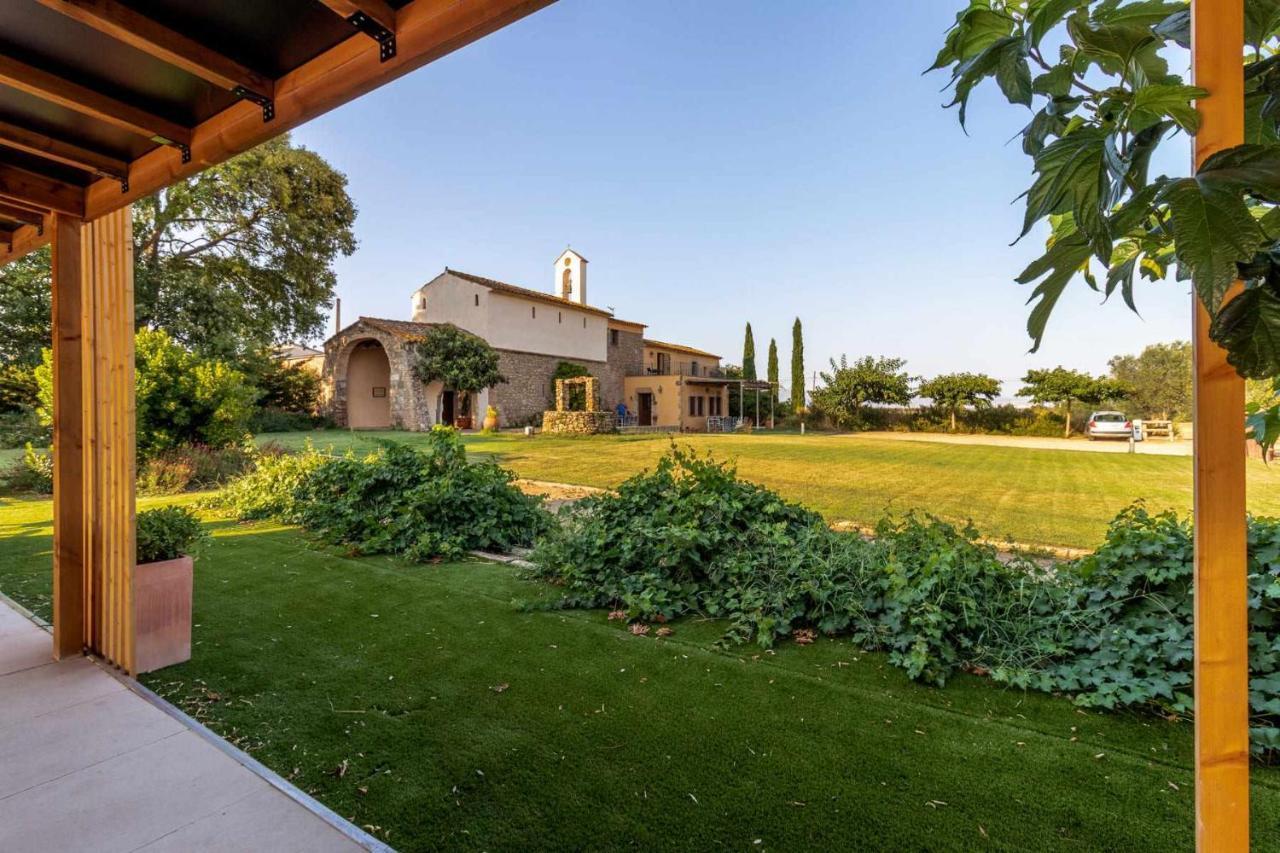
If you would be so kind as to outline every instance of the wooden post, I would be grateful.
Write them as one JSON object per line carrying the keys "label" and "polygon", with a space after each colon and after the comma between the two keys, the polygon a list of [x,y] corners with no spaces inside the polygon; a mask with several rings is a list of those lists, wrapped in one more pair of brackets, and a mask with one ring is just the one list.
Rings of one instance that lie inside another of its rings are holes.
{"label": "wooden post", "polygon": [[53,592],[53,648],[55,660],[80,654],[86,644],[85,498],[84,412],[86,408],[86,390],[83,378],[83,276],[81,262],[81,219],[59,213],[53,217],[52,256],[53,383],[54,541]]}
{"label": "wooden post", "polygon": [[71,216],[56,215],[53,224],[54,404],[54,655],[58,658],[90,650],[132,673],[133,669],[132,581],[134,560],[134,418],[133,273],[131,208],[127,207],[88,223]]}
{"label": "wooden post", "polygon": [[[1225,352],[1207,337],[1211,317],[1193,294],[1194,402],[1195,718],[1197,847],[1201,851],[1232,851],[1249,849],[1248,651],[1245,505],[1244,382],[1226,361]],[[1197,166],[1213,153],[1243,143],[1243,0],[1192,0],[1192,58],[1194,83],[1211,94],[1197,104],[1203,124],[1194,140],[1194,162]]]}
{"label": "wooden post", "polygon": [[92,489],[87,492],[91,518],[87,543],[92,578],[89,640],[92,650],[128,672],[134,672],[133,575],[135,560],[135,425],[133,255],[131,205],[86,223],[82,244],[87,296],[85,326],[92,336],[87,352],[92,362],[92,404],[86,410],[86,432],[91,438],[86,466]]}

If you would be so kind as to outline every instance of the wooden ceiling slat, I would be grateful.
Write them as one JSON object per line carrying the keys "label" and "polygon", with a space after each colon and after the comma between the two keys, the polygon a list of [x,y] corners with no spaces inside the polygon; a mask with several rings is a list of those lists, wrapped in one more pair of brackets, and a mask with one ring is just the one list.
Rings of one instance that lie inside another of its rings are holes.
{"label": "wooden ceiling slat", "polygon": [[0,55],[0,84],[13,88],[163,144],[189,146],[191,138],[190,129],[149,112],[5,55]]}
{"label": "wooden ceiling slat", "polygon": [[123,193],[118,183],[101,179],[86,189],[86,218],[96,218],[253,147],[452,52],[551,4],[554,0],[417,0],[399,10],[397,37],[400,49],[395,57],[385,63],[358,38],[349,39],[276,80],[275,121],[263,122],[260,112],[249,104],[239,103],[197,126],[193,131],[190,162],[183,163],[177,151],[162,148],[149,152],[131,163],[129,189]]}
{"label": "wooden ceiling slat", "polygon": [[16,230],[8,245],[0,244],[0,266],[17,259],[47,244],[49,240],[48,233],[50,229],[46,227],[28,225]]}
{"label": "wooden ceiling slat", "polygon": [[31,224],[42,224],[45,212],[32,206],[18,204],[11,200],[5,201],[0,199],[0,214],[8,218]]}
{"label": "wooden ceiling slat", "polygon": [[395,10],[381,0],[319,0],[322,4],[338,15],[349,21],[353,16],[362,13],[372,21],[384,29],[392,33],[396,33],[396,15]]}
{"label": "wooden ceiling slat", "polygon": [[[17,167],[0,164],[0,200],[13,200],[24,206],[33,205],[45,210],[83,217],[85,208],[85,190]],[[117,191],[120,185],[116,183]]]}
{"label": "wooden ceiling slat", "polygon": [[46,159],[88,171],[101,176],[111,177],[120,180],[128,175],[128,165],[124,160],[86,149],[4,121],[0,121],[0,146],[12,148]]}
{"label": "wooden ceiling slat", "polygon": [[46,7],[82,23],[117,40],[228,91],[243,90],[265,99],[272,99],[273,81],[197,41],[172,30],[115,0],[36,0]]}

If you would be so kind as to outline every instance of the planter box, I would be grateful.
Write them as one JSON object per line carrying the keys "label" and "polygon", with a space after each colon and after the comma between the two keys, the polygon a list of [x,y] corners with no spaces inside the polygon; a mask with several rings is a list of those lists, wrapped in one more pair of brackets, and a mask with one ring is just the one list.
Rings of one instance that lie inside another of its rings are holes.
{"label": "planter box", "polygon": [[137,673],[144,673],[189,660],[191,656],[193,567],[192,557],[185,556],[172,560],[136,565],[133,581],[133,600],[135,635],[135,665]]}

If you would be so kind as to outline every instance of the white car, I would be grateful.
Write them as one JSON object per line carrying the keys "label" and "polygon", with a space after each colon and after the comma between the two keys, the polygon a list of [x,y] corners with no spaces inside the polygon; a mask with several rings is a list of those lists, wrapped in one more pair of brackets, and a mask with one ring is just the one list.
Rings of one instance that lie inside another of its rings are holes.
{"label": "white car", "polygon": [[1128,439],[1133,433],[1133,423],[1122,412],[1114,411],[1096,411],[1091,414],[1087,423],[1086,434],[1091,441],[1100,438],[1121,438]]}

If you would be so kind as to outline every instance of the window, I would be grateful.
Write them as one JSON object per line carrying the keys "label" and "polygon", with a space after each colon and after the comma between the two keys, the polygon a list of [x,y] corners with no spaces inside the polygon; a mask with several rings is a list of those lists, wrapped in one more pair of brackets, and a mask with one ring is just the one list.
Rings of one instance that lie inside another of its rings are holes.
{"label": "window", "polygon": [[420,298],[419,303],[419,309],[425,310],[427,306],[425,296]]}
{"label": "window", "polygon": [[722,413],[721,408],[722,398],[719,396],[713,396],[708,398],[708,414],[712,416],[720,416]]}
{"label": "window", "polygon": [[480,303],[479,293],[478,295],[478,293],[474,295],[474,303],[476,307],[479,307]]}
{"label": "window", "polygon": [[587,318],[583,316],[583,329],[587,328]]}
{"label": "window", "polygon": [[690,361],[690,375],[696,377],[700,375],[698,368],[698,362],[694,361]]}
{"label": "window", "polygon": [[689,399],[689,412],[690,416],[702,416],[704,413],[704,402],[705,398],[701,396],[691,396]]}
{"label": "window", "polygon": [[563,319],[563,315],[562,312],[558,312],[558,323],[562,323]]}
{"label": "window", "polygon": [[534,307],[531,307],[531,317],[536,319],[536,306],[532,306]]}
{"label": "window", "polygon": [[619,331],[616,329],[610,329],[610,344],[616,347],[619,343]]}

